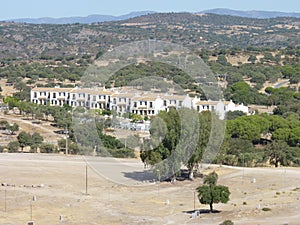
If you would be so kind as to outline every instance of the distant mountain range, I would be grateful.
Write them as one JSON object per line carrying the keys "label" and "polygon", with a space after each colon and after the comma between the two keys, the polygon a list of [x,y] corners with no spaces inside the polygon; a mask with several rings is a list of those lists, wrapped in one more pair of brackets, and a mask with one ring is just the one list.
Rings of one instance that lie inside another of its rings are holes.
{"label": "distant mountain range", "polygon": [[90,24],[99,22],[114,21],[124,20],[132,18],[149,14],[155,13],[157,12],[151,11],[142,11],[138,12],[132,12],[128,14],[119,16],[103,15],[91,15],[84,17],[73,17],[53,18],[49,17],[37,18],[25,18],[6,20],[9,21],[19,23],[41,24],[72,24],[77,23],[86,24]]}
{"label": "distant mountain range", "polygon": [[[102,22],[111,21],[115,21],[124,20],[132,18],[149,14],[153,14],[157,12],[151,11],[141,11],[139,12],[132,12],[128,14],[119,16],[103,15],[91,15],[84,17],[73,17],[53,18],[49,17],[39,18],[26,18],[7,20],[8,21],[12,21],[18,23],[43,24],[72,24],[76,23],[87,24]],[[271,11],[246,11],[234,10],[223,8],[216,8],[218,9],[205,10],[198,13],[208,13],[222,15],[226,15],[242,17],[255,18],[263,19],[264,18],[287,17],[293,17],[300,18],[300,13],[275,12]]]}
{"label": "distant mountain range", "polygon": [[223,15],[237,16],[242,17],[255,18],[262,19],[280,17],[293,17],[300,18],[300,13],[289,13],[285,12],[267,11],[255,11],[257,10],[247,11],[234,10],[223,8],[218,8],[216,9],[206,10],[199,12],[202,13],[209,13]]}

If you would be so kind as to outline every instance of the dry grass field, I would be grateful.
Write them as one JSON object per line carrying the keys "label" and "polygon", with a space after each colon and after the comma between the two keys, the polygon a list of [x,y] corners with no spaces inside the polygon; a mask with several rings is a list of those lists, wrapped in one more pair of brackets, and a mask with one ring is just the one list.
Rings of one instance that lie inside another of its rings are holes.
{"label": "dry grass field", "polygon": [[[178,181],[172,184],[168,182],[155,183],[151,180],[143,180],[143,174],[147,174],[141,162],[137,159],[120,160],[116,161],[110,158],[95,158],[87,160],[88,168],[88,187],[86,195],[86,160],[79,156],[71,156],[32,154],[0,154],[0,224],[23,225],[32,220],[38,225],[61,224],[196,224],[219,224],[228,218],[236,224],[299,224],[300,218],[299,212],[300,204],[300,168],[234,168],[222,166],[212,165],[201,172],[206,173],[215,170],[219,175],[219,183],[228,186],[231,192],[231,201],[227,204],[216,204],[215,208],[220,213],[202,213],[195,218],[191,218],[191,212],[195,208],[203,211],[210,208],[206,205],[201,205],[196,198],[194,206],[194,189],[203,182],[199,177],[193,181]],[[263,208],[269,208],[271,211],[264,211]]]}

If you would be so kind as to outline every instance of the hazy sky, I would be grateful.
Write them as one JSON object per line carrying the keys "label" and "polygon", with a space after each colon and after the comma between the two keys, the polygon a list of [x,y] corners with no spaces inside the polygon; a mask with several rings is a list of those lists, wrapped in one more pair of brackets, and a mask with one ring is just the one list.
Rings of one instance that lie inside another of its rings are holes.
{"label": "hazy sky", "polygon": [[18,18],[56,17],[85,16],[92,14],[121,15],[134,11],[142,11],[149,10],[161,12],[174,12],[183,11],[196,12],[207,9],[218,8],[227,8],[243,10],[262,10],[275,11],[296,12],[300,12],[300,0],[104,0],[25,0],[2,0],[0,7],[0,20]]}

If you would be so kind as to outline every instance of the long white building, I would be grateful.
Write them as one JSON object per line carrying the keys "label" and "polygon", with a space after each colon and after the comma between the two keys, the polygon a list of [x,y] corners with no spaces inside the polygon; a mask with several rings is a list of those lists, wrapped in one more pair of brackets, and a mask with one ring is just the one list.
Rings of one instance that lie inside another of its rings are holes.
{"label": "long white building", "polygon": [[144,116],[155,116],[161,111],[168,111],[172,108],[181,109],[179,108],[184,107],[197,110],[198,112],[207,111],[214,111],[219,115],[220,119],[224,119],[227,112],[239,110],[249,115],[249,110],[247,106],[236,104],[231,101],[204,101],[197,97],[192,98],[188,95],[176,95],[168,93],[156,93],[143,91],[143,92],[128,88],[116,88],[112,89],[98,88],[91,89],[85,88],[63,88],[57,87],[51,88],[38,87],[31,89],[31,102],[38,104],[45,105],[49,104],[51,106],[62,106],[66,104],[72,107],[83,107],[89,109],[101,109],[114,110],[120,117],[125,113],[132,113]]}

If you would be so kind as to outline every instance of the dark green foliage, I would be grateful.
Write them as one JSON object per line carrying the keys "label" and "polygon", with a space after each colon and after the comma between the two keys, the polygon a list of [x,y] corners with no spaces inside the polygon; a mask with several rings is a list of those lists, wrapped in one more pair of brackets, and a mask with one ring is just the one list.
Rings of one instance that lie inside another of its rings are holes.
{"label": "dark green foliage", "polygon": [[30,146],[33,149],[35,149],[41,145],[43,141],[43,137],[38,133],[36,133],[36,132],[31,135],[31,134],[24,131],[23,131],[19,133],[17,137],[19,144],[23,152],[23,148],[26,146]]}
{"label": "dark green foliage", "polygon": [[210,206],[210,211],[213,212],[213,204],[216,203],[227,203],[229,200],[230,192],[228,188],[228,187],[221,185],[217,185],[218,175],[214,172],[212,172],[204,178],[204,184],[196,189],[198,193],[198,197],[201,204],[209,204]]}
{"label": "dark green foliage", "polygon": [[16,133],[14,132],[17,132],[19,129],[19,125],[16,123],[11,124],[7,123],[6,128],[9,132],[11,136],[12,135]]}
{"label": "dark green foliage", "polygon": [[262,211],[271,211],[271,208],[264,207],[263,209],[262,207]]}
{"label": "dark green foliage", "polygon": [[9,142],[7,148],[8,146],[8,151],[9,153],[13,153],[18,152],[18,150],[20,146],[18,141],[11,141],[13,142]]}
{"label": "dark green foliage", "polygon": [[23,152],[23,148],[26,146],[29,146],[31,143],[31,138],[30,134],[25,132],[26,131],[22,131],[22,133],[21,131],[17,137],[19,144],[22,149]]}
{"label": "dark green foliage", "polygon": [[[198,93],[202,93],[201,92],[200,88],[194,85],[193,86],[194,79],[187,74],[181,70],[173,66],[166,64],[158,62],[148,62],[144,63],[140,63],[136,65],[134,64],[127,66],[123,68],[117,72],[107,81],[107,85],[114,81],[115,81],[115,86],[138,85],[139,83],[139,79],[152,77],[153,78],[150,82],[142,83],[144,89],[149,90],[154,87],[159,88],[163,90],[170,86],[170,85],[162,80],[162,78],[166,78],[168,80],[172,80],[175,84],[179,85],[183,89],[189,89],[197,91]],[[146,85],[150,85],[149,87]]]}
{"label": "dark green foliage", "polygon": [[55,145],[47,143],[43,143],[45,144],[41,144],[39,147],[40,149],[40,153],[53,153],[57,151],[57,147]]}
{"label": "dark green foliage", "polygon": [[260,140],[261,134],[267,132],[270,126],[270,124],[268,120],[258,115],[255,115],[251,116],[246,116],[238,117],[237,119],[233,120],[227,122],[227,133],[229,137],[235,138],[239,138],[247,140],[250,140],[254,142]]}
{"label": "dark green foliage", "polygon": [[241,116],[245,116],[245,113],[241,111],[230,111],[226,113],[226,119],[229,120],[233,120]]}
{"label": "dark green foliage", "polygon": [[219,225],[234,225],[234,223],[230,220],[226,220]]}
{"label": "dark green foliage", "polygon": [[277,167],[280,165],[285,166],[288,164],[287,159],[288,146],[286,142],[282,141],[278,141],[274,140],[276,141],[272,141],[272,143],[267,146],[266,145],[265,157],[269,160],[270,164],[275,165],[273,166]]}

